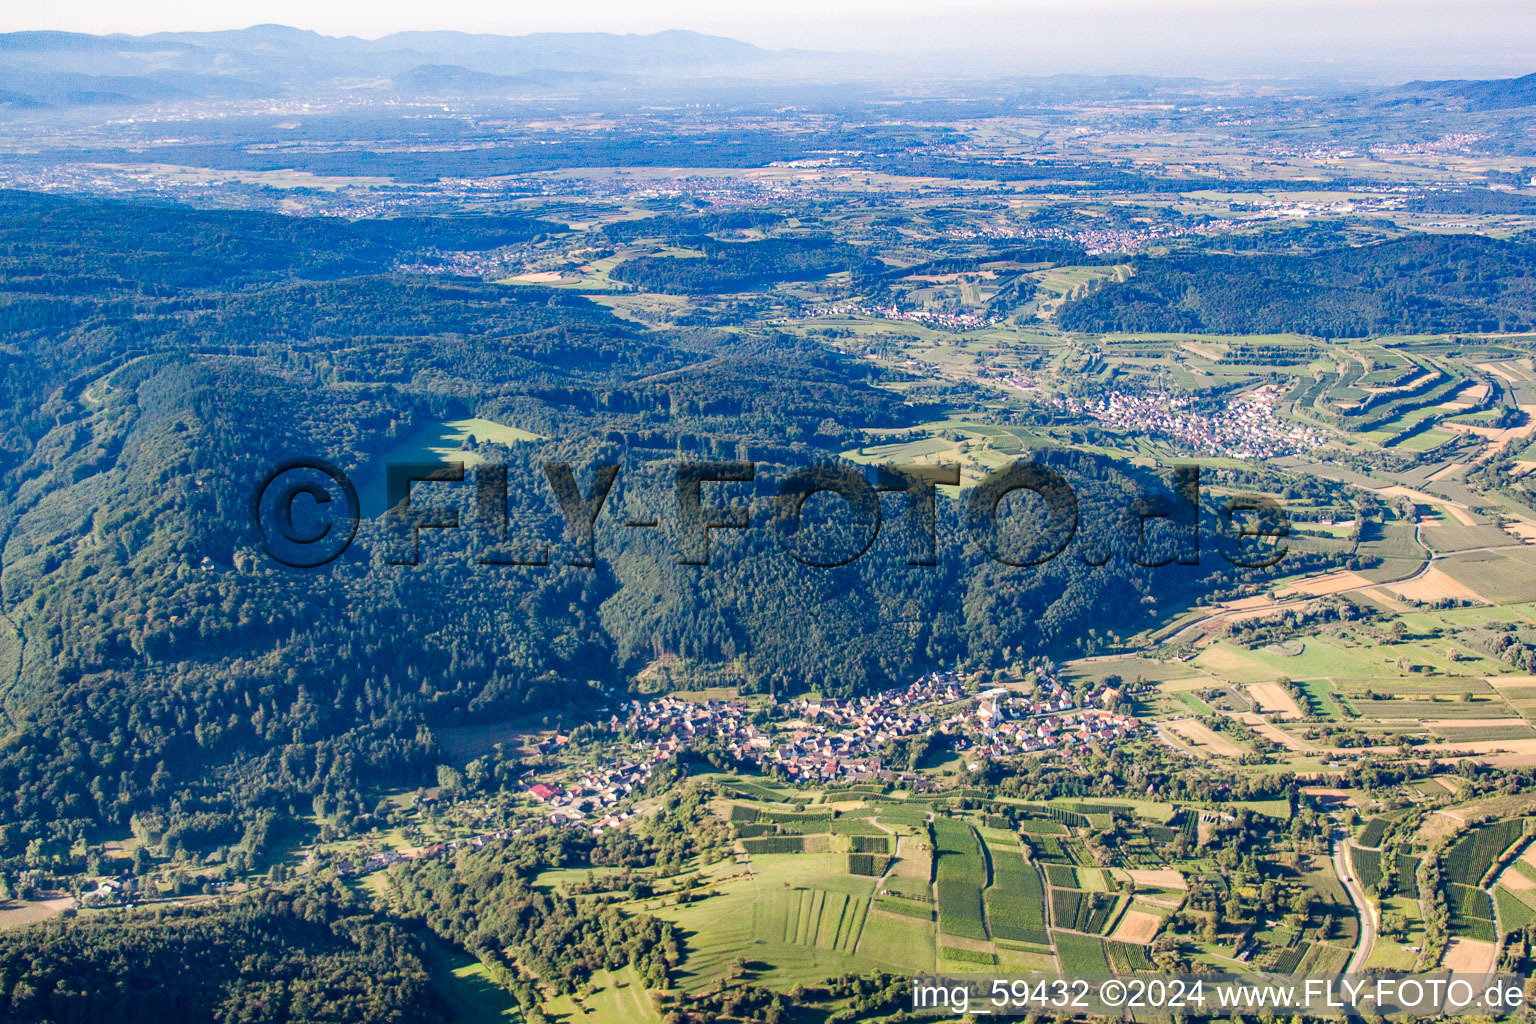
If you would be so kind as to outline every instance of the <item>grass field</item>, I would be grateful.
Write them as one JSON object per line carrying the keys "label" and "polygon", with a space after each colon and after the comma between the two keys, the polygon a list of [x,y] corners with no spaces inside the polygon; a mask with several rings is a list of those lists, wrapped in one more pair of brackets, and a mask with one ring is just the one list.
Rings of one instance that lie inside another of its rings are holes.
{"label": "grass field", "polygon": [[[471,1024],[491,1024],[495,1022],[519,1022],[523,1020],[516,1001],[510,993],[492,980],[484,964],[472,955],[451,948],[432,938],[424,943],[425,962],[432,981],[443,994],[455,1020]],[[649,1021],[660,1020],[645,998],[645,1013],[632,1017],[619,1016],[599,1017],[603,1024],[620,1024],[627,1020]],[[638,982],[631,970],[620,973],[631,975],[626,982]],[[643,988],[639,988],[640,996],[644,996]]]}
{"label": "grass field", "polygon": [[1435,564],[1450,577],[1491,601],[1506,604],[1536,601],[1536,551],[1522,549],[1505,552],[1483,552],[1452,556],[1439,561]]}
{"label": "grass field", "polygon": [[877,914],[867,920],[858,951],[860,958],[898,969],[931,970],[935,960],[936,951],[933,927],[930,923],[881,914]]}
{"label": "grass field", "polygon": [[893,895],[881,895],[876,897],[872,906],[874,910],[925,921],[933,921],[934,905],[931,901],[924,901]]}
{"label": "grass field", "polygon": [[[862,949],[876,880],[846,874],[846,854],[764,854],[751,857],[752,875],[732,878],[716,886],[708,898],[689,904],[636,907],[676,923],[684,930],[686,959],[679,986],[692,992],[715,982],[733,960],[745,954],[770,966],[757,980],[774,989],[786,989],[848,971],[932,969],[933,961],[920,940],[887,949],[876,938],[877,957]],[[909,919],[877,912],[881,932],[900,927]],[[926,949],[932,950],[932,924],[912,918],[914,933],[930,935]]]}
{"label": "grass field", "polygon": [[375,453],[375,459],[354,476],[362,515],[371,518],[381,515],[387,508],[385,463],[439,463],[449,461],[462,462],[467,469],[481,462],[483,457],[467,448],[471,439],[510,446],[517,443],[541,440],[541,436],[522,429],[478,417],[445,421],[426,421],[400,437],[391,439]]}
{"label": "grass field", "polygon": [[[616,972],[603,970],[593,972],[589,993],[583,996],[563,996],[550,1001],[544,1005],[546,1016],[555,1020],[578,1019],[593,1024],[659,1024],[661,1018],[639,976],[630,967]],[[464,1024],[476,1024],[485,1018],[468,1014],[458,1019]]]}
{"label": "grass field", "polygon": [[1417,952],[1409,947],[1423,947],[1424,940],[1421,910],[1409,875],[1407,891],[1381,900],[1382,915],[1390,914],[1402,919],[1406,927],[1400,936],[1378,933],[1377,939],[1366,967],[1406,971],[1411,970],[1417,958]]}

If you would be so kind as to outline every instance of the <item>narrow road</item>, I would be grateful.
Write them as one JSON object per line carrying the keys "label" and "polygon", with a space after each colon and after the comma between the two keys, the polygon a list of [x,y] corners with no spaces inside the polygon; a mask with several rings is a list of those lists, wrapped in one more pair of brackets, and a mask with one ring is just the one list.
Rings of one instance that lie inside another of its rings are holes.
{"label": "narrow road", "polygon": [[1360,921],[1360,934],[1358,944],[1345,969],[1344,974],[1354,975],[1361,972],[1371,952],[1376,936],[1376,924],[1372,907],[1359,885],[1352,868],[1352,862],[1347,849],[1347,838],[1342,836],[1334,840],[1333,857],[1335,870],[1358,913]]}

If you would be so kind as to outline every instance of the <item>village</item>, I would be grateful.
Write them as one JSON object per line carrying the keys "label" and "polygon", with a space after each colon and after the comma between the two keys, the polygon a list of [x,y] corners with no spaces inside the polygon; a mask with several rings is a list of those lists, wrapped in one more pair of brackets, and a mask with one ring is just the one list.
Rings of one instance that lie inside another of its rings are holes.
{"label": "village", "polygon": [[1233,398],[1217,412],[1204,412],[1193,408],[1193,398],[1162,392],[1140,394],[1114,390],[1095,397],[1061,396],[1054,399],[1056,406],[1089,417],[1114,428],[1165,436],[1188,447],[1193,453],[1238,458],[1265,458],[1305,453],[1327,443],[1326,437],[1319,431],[1283,420],[1274,410],[1278,395],[1275,388],[1266,386]]}
{"label": "village", "polygon": [[996,325],[1006,318],[986,312],[948,312],[924,308],[902,309],[896,304],[881,305],[859,302],[842,302],[812,307],[800,314],[808,318],[837,318],[860,317],[915,323],[957,332],[962,332]]}
{"label": "village", "polygon": [[1063,242],[1082,246],[1087,255],[1101,255],[1109,253],[1136,253],[1152,245],[1186,237],[1217,234],[1233,229],[1238,223],[1224,218],[1186,223],[1156,223],[1126,227],[1090,227],[985,225],[951,228],[945,234],[954,239],[983,239],[1025,241],[1034,243]]}
{"label": "village", "polygon": [[806,697],[784,704],[771,714],[738,700],[692,700],[671,696],[629,703],[610,716],[606,726],[614,735],[631,737],[636,747],[629,757],[563,785],[547,779],[529,786],[528,795],[548,808],[551,820],[603,829],[615,822],[603,812],[645,783],[657,763],[709,745],[741,763],[792,782],[822,785],[874,780],[921,785],[927,781],[911,771],[900,771],[885,762],[892,741],[921,736],[938,736],[976,768],[984,760],[1052,752],[1068,755],[1085,744],[1106,747],[1138,732],[1139,720],[1123,712],[1125,693],[1117,687],[1103,687],[1078,698],[1050,673],[1035,669],[1033,691],[1022,693],[1003,687],[968,693],[956,671],[933,672],[911,685],[847,700]]}
{"label": "village", "polygon": [[[987,763],[1046,753],[1068,758],[1091,745],[1103,750],[1140,732],[1139,720],[1125,712],[1130,691],[1106,684],[1076,696],[1049,669],[1037,668],[1026,675],[1027,693],[1001,686],[974,692],[955,670],[934,671],[908,686],[849,699],[802,697],[769,710],[740,700],[693,700],[672,696],[627,702],[596,724],[600,735],[629,742],[630,752],[602,763],[525,772],[521,794],[538,813],[491,831],[413,846],[326,853],[317,846],[306,851],[313,869],[328,868],[341,877],[368,875],[397,863],[432,859],[556,826],[601,834],[639,815],[635,802],[659,766],[675,757],[712,747],[744,765],[795,784],[824,785],[877,781],[919,790],[931,787],[932,779],[908,766],[886,763],[892,742],[934,736],[974,771]],[[164,899],[146,892],[136,878],[102,878],[67,902],[96,909]],[[570,747],[570,736],[556,733],[534,745],[540,755],[553,756]],[[210,874],[191,873],[188,883],[223,888]]]}

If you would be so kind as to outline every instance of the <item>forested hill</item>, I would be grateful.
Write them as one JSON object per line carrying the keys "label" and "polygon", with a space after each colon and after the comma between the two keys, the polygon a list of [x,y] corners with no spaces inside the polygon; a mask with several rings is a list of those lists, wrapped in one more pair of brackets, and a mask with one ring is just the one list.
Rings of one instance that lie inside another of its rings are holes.
{"label": "forested hill", "polygon": [[1536,323],[1536,244],[1470,235],[1416,235],[1374,245],[1334,248],[1310,255],[1211,254],[1139,257],[1130,280],[1108,285],[1064,306],[1058,316],[1063,328],[1088,331],[1180,331],[1237,334],[1291,331],[1330,337],[1358,337],[1370,334],[1530,330]]}
{"label": "forested hill", "polygon": [[[324,279],[387,271],[398,257],[429,248],[485,250],[567,230],[564,225],[518,216],[465,215],[448,218],[405,217],[352,221],[331,217],[286,217],[240,210],[203,210],[68,198],[36,193],[0,190],[0,274],[11,310],[20,295],[80,298],[124,291],[165,296],[167,290],[214,286],[273,276]],[[23,330],[32,325],[24,321],[7,321],[7,330]]]}
{"label": "forested hill", "polygon": [[[1081,651],[1105,630],[1130,630],[1201,582],[1191,573],[1064,557],[1036,569],[1001,566],[965,541],[952,507],[941,525],[939,566],[910,568],[895,516],[870,555],[840,569],[810,569],[787,556],[766,529],[775,485],[789,472],[863,442],[864,432],[944,416],[944,409],[907,405],[867,363],[768,332],[647,331],[570,292],[391,274],[392,255],[442,241],[490,246],[546,226],[501,218],[342,223],[9,195],[0,195],[0,305],[9,353],[0,378],[0,532],[0,703],[11,726],[0,756],[0,869],[35,839],[63,855],[79,835],[121,834],[133,819],[159,842],[260,849],[269,819],[321,805],[347,822],[369,817],[368,787],[428,781],[441,727],[591,705],[658,656],[681,655],[733,667],[746,687],[842,692],[903,681],[938,663]],[[420,565],[395,565],[378,523],[365,522],[352,549],[325,568],[304,573],[276,565],[256,548],[248,504],[261,475],[291,455],[323,456],[363,481],[386,460],[421,451],[423,431],[471,416],[522,432],[471,441],[477,454],[508,463],[510,523],[525,552],[551,543],[551,567],[485,567],[470,542],[468,498],[459,491],[466,528],[423,538]],[[674,460],[759,459],[759,479],[735,492],[753,503],[756,529],[716,540],[717,566],[677,565]],[[539,461],[552,458],[623,465],[599,541],[598,568],[575,568]],[[1061,457],[1086,509],[1075,553],[1108,550],[1115,508],[1148,484],[1093,456]],[[655,517],[663,529],[627,532],[615,524]],[[834,523],[822,539],[835,546],[854,539]]]}
{"label": "forested hill", "polygon": [[422,938],[366,908],[340,887],[311,886],[294,893],[261,892],[230,904],[207,904],[85,921],[55,922],[35,930],[0,932],[0,971],[7,993],[5,1020],[19,1024],[113,1021],[123,1024],[155,1024],[166,1021],[240,1021],[257,1011],[294,1024],[343,1021],[447,1023],[444,996],[430,981]]}
{"label": "forested hill", "polygon": [[687,243],[697,245],[701,256],[692,258],[646,256],[626,261],[612,274],[613,279],[650,291],[684,294],[703,294],[742,291],[780,281],[810,280],[858,268],[884,269],[884,264],[854,247],[822,238],[779,238],[753,242],[720,242],[708,239]]}

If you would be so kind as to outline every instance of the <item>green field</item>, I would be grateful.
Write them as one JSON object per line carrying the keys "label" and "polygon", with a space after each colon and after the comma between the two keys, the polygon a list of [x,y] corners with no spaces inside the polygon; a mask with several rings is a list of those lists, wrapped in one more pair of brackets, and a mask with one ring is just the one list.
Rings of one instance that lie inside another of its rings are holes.
{"label": "green field", "polygon": [[[768,854],[752,856],[753,873],[720,882],[706,899],[686,904],[637,905],[637,909],[674,921],[687,932],[685,972],[679,985],[693,991],[710,985],[745,949],[754,951],[753,957],[773,966],[758,979],[770,987],[783,988],[848,971],[932,969],[932,958],[923,956],[921,943],[912,944],[904,958],[897,949],[883,948],[877,957],[863,950],[875,880],[846,874],[846,854]],[[907,919],[880,913],[881,930]],[[931,925],[913,919],[912,925],[931,935]]]}
{"label": "green field", "polygon": [[1484,552],[1453,556],[1439,560],[1435,565],[1445,573],[1487,599],[1502,604],[1536,601],[1536,551],[1517,550],[1502,552]]}
{"label": "green field", "polygon": [[1493,903],[1488,893],[1480,889],[1452,882],[1446,885],[1446,898],[1450,913],[1450,929],[1452,934],[1482,941],[1494,941],[1495,936]]}
{"label": "green field", "polygon": [[1376,891],[1380,889],[1383,878],[1380,852],[1372,849],[1356,849],[1351,852],[1351,858],[1360,884],[1369,891]]}
{"label": "green field", "polygon": [[931,824],[937,862],[935,872],[935,887],[938,901],[940,930],[946,934],[981,940],[988,938],[983,912],[982,891],[988,882],[986,865],[978,837],[970,824],[952,818],[938,818]]}
{"label": "green field", "polygon": [[1044,890],[1036,868],[1025,861],[1014,840],[1012,846],[994,841],[989,835],[985,840],[992,865],[992,883],[985,892],[985,907],[991,934],[995,939],[1033,943],[1043,945],[1048,944],[1044,913]]}
{"label": "green field", "polygon": [[1051,919],[1055,927],[1093,934],[1104,934],[1118,916],[1118,912],[1123,909],[1122,898],[1111,894],[1064,889],[1054,889],[1051,894]]}
{"label": "green field", "polygon": [[1515,893],[1499,885],[1493,892],[1499,915],[1498,920],[1505,934],[1525,928],[1536,923],[1536,908],[1518,897]]}
{"label": "green field", "polygon": [[1104,941],[1097,937],[1053,930],[1053,935],[1062,972],[1068,975],[1080,974],[1107,974],[1112,972]]}
{"label": "green field", "polygon": [[1500,855],[1523,834],[1523,820],[1512,819],[1478,827],[1446,850],[1443,865],[1444,874],[1448,882],[1472,886],[1478,885]]}
{"label": "green field", "polygon": [[[485,965],[472,955],[448,947],[434,939],[424,943],[424,960],[433,982],[443,994],[456,1019],[474,1024],[513,1023],[524,1019],[512,994],[493,981]],[[648,1012],[637,1017],[611,1016],[603,1019],[603,1024],[619,1024],[629,1018],[642,1021],[659,1020],[646,999],[645,1005]],[[644,998],[644,988],[636,985],[636,990]],[[632,977],[626,981],[638,981]],[[632,971],[623,972],[633,976]]]}
{"label": "green field", "polygon": [[375,461],[354,476],[363,515],[370,518],[383,514],[387,505],[387,483],[384,468],[385,463],[441,463],[451,461],[462,462],[467,469],[482,461],[482,456],[469,448],[471,441],[509,446],[519,443],[542,440],[541,436],[514,426],[500,424],[484,418],[476,417],[452,420],[426,421],[401,437],[392,439],[375,453]]}
{"label": "green field", "polygon": [[1390,823],[1388,819],[1379,817],[1370,819],[1366,822],[1358,837],[1358,844],[1363,847],[1373,848],[1378,847]]}
{"label": "green field", "polygon": [[[587,994],[579,996],[560,996],[544,1004],[546,1017],[558,1020],[575,1018],[595,1024],[658,1024],[662,1020],[643,982],[633,969],[626,968],[619,971],[600,970],[593,973]],[[477,1024],[485,1018],[466,1013],[461,1019],[464,1024]]]}

